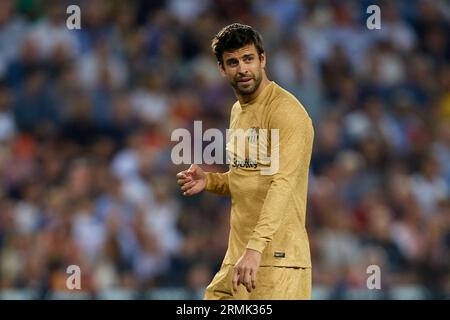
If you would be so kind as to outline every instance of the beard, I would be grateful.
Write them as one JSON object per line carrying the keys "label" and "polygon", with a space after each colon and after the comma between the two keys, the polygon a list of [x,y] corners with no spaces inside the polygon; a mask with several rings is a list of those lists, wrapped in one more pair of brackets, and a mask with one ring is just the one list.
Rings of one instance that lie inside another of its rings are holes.
{"label": "beard", "polygon": [[235,78],[232,82],[231,84],[232,86],[238,94],[245,96],[246,95],[251,95],[258,89],[262,79],[261,73],[247,77],[243,77],[246,79],[250,79],[249,83],[244,82],[240,82],[241,78]]}

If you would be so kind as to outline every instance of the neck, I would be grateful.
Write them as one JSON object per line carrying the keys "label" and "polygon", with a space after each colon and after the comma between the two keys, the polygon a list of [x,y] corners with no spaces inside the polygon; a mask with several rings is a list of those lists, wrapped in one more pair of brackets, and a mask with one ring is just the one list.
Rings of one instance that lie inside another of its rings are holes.
{"label": "neck", "polygon": [[270,84],[270,80],[269,80],[264,71],[263,76],[263,77],[259,86],[256,91],[251,94],[247,95],[243,95],[236,93],[236,95],[238,99],[241,104],[247,103],[253,100],[263,91],[266,86]]}

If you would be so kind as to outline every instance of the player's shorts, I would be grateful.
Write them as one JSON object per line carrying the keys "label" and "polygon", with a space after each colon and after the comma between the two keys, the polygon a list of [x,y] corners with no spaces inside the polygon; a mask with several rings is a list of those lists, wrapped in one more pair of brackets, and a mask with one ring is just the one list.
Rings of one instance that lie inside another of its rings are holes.
{"label": "player's shorts", "polygon": [[236,293],[232,293],[232,285],[233,265],[222,265],[210,284],[206,289],[204,297],[205,300],[300,300],[311,299],[312,277],[311,268],[283,267],[263,266],[258,269],[256,280],[256,288],[249,293],[243,284],[239,285]]}

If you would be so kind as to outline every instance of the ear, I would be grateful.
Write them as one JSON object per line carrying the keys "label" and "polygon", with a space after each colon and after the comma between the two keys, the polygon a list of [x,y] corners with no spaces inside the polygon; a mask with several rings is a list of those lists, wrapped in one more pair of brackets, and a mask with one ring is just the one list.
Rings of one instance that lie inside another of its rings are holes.
{"label": "ear", "polygon": [[265,68],[266,64],[266,59],[265,52],[263,52],[263,54],[262,52],[260,56],[261,66],[263,68]]}
{"label": "ear", "polygon": [[218,63],[218,65],[217,66],[219,71],[223,77],[226,77],[226,75],[223,64],[222,63]]}

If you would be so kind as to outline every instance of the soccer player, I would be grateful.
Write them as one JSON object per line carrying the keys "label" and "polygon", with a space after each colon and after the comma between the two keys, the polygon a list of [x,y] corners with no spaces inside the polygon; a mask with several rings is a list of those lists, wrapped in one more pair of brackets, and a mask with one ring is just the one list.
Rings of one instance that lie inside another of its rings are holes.
{"label": "soccer player", "polygon": [[[294,96],[269,79],[265,71],[266,57],[260,34],[250,26],[235,23],[225,27],[213,38],[212,48],[217,60],[220,73],[228,80],[234,91],[238,101],[232,107],[230,119],[230,130],[240,129],[257,135],[260,129],[278,129],[277,151],[279,155],[279,163],[275,172],[271,174],[262,174],[262,169],[267,168],[268,163],[258,158],[255,164],[248,160],[238,161],[240,155],[235,155],[228,172],[224,173],[205,172],[196,164],[177,174],[177,181],[184,195],[191,196],[204,190],[221,195],[230,195],[232,200],[231,215],[231,224],[228,248],[221,267],[206,290],[204,299],[311,299],[311,261],[308,237],[305,225],[308,176],[314,133],[311,119],[302,105]],[[272,150],[269,145],[277,142],[268,139],[267,149]]]}

